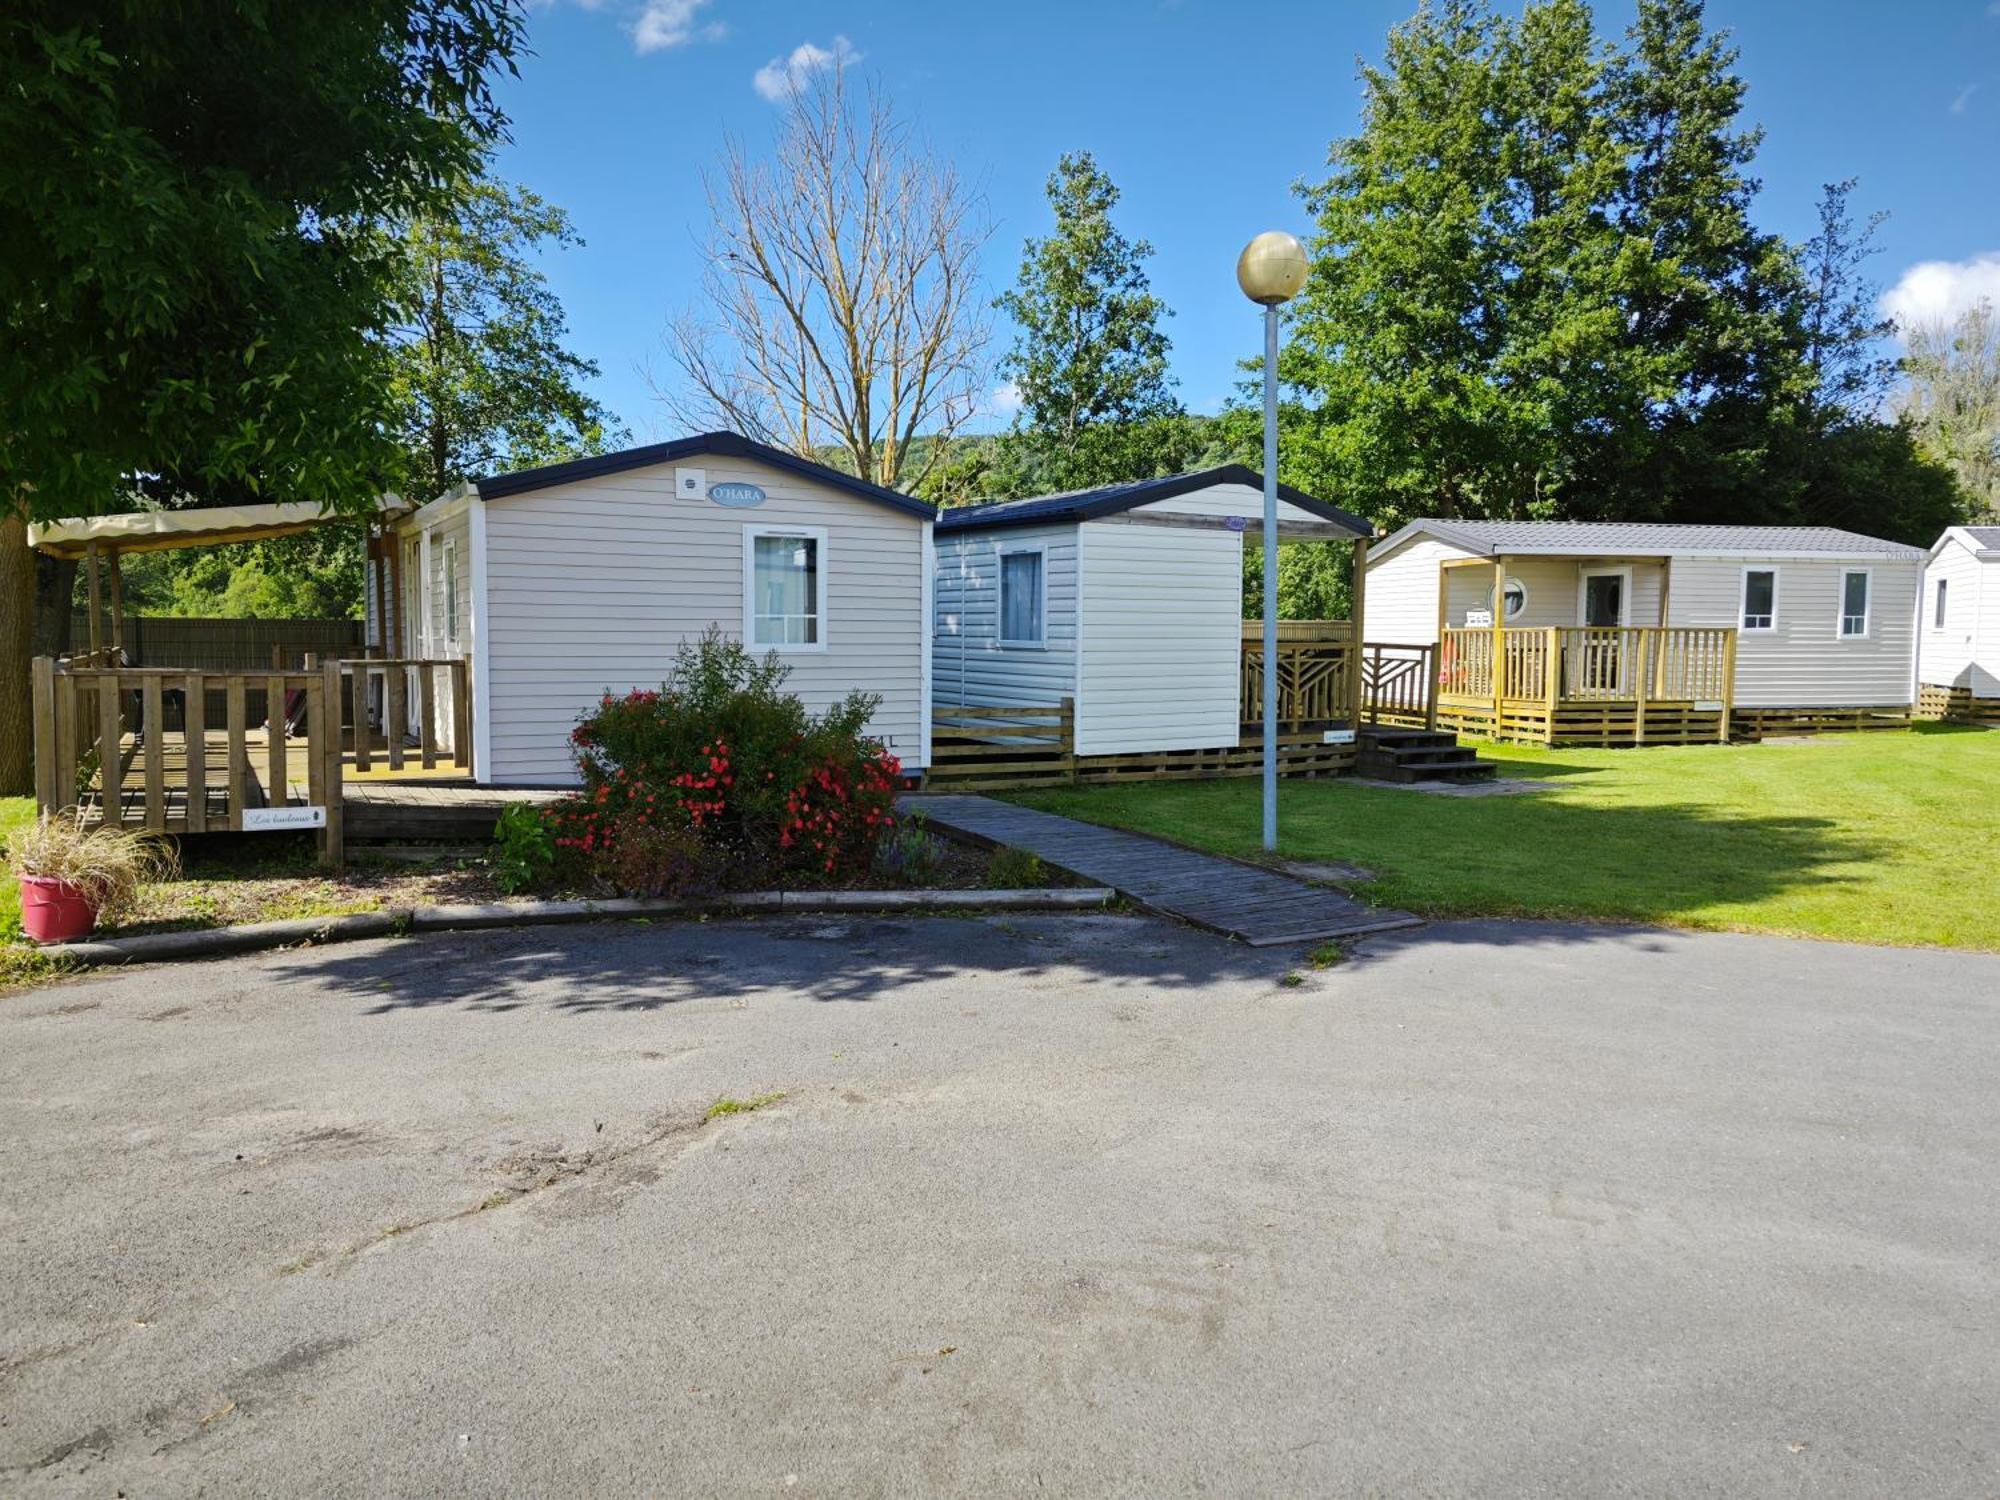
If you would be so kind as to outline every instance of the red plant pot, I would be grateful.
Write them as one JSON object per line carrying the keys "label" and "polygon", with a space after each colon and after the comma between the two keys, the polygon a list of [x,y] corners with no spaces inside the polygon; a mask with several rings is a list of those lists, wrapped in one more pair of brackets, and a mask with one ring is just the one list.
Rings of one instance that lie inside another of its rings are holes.
{"label": "red plant pot", "polygon": [[88,935],[95,926],[96,909],[85,889],[64,880],[35,876],[21,876],[19,880],[22,929],[31,940],[43,944],[67,942]]}

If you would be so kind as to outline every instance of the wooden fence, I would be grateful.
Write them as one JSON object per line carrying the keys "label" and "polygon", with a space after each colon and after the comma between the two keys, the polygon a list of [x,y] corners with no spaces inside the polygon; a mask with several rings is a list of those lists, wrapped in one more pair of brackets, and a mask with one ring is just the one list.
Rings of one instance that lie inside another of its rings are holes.
{"label": "wooden fence", "polygon": [[1368,642],[1363,644],[1361,697],[1364,722],[1435,730],[1437,725],[1438,693],[1437,652],[1434,644],[1401,644]]}
{"label": "wooden fence", "polygon": [[[471,767],[472,721],[468,659],[394,659],[369,657],[344,661],[338,665],[348,687],[348,713],[356,771],[367,772],[374,766],[376,732],[380,733],[382,758],[391,770],[401,770],[409,757],[408,740],[414,737],[416,758],[424,769],[432,769],[446,757],[460,770]],[[407,729],[414,708],[415,732]]]}
{"label": "wooden fence", "polygon": [[[926,787],[943,790],[993,790],[1134,780],[1189,779],[1256,775],[1261,770],[1262,736],[1246,733],[1236,745],[1084,756],[1076,748],[1074,702],[1066,698],[1056,705],[997,707],[938,707],[933,716],[932,763],[925,776]],[[1356,748],[1351,741],[1328,745],[1321,730],[1279,734],[1279,767],[1282,775],[1333,774],[1352,766]]]}
{"label": "wooden fence", "polygon": [[[323,862],[338,864],[343,856],[340,665],[331,660],[313,671],[215,674],[171,669],[86,666],[37,657],[32,668],[37,804],[46,812],[76,807],[88,821],[174,833],[241,831],[257,825],[249,814],[284,808],[320,809],[325,821],[318,831]],[[178,731],[166,728],[169,699],[179,699],[183,721]],[[225,706],[217,725],[206,716],[212,690]]]}
{"label": "wooden fence", "polygon": [[1730,737],[1737,632],[1732,628],[1678,627],[1500,629],[1446,628],[1439,652],[1439,714],[1449,728],[1550,743],[1683,742]]}
{"label": "wooden fence", "polygon": [[[1288,620],[1278,622],[1278,721],[1281,733],[1352,722],[1358,700],[1354,678],[1354,626],[1347,620]],[[1261,726],[1263,711],[1263,629],[1261,621],[1245,620],[1242,625],[1240,715],[1243,726]]]}

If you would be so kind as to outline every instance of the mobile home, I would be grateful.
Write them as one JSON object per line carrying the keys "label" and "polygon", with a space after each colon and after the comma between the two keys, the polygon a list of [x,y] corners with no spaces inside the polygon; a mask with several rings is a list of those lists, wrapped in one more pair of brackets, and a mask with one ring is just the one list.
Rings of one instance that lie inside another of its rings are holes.
{"label": "mobile home", "polygon": [[1930,550],[1924,573],[1924,589],[1919,635],[1919,690],[1921,710],[1926,716],[2000,723],[2000,526],[1965,526],[1950,528]]}

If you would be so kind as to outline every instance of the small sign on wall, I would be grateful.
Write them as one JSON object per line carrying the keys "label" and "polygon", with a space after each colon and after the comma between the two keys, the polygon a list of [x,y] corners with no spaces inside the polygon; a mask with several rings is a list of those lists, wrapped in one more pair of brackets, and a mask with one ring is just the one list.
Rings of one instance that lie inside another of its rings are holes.
{"label": "small sign on wall", "polygon": [[758,485],[741,482],[726,482],[713,485],[709,488],[709,498],[716,504],[731,508],[753,508],[762,505],[766,498],[766,491]]}
{"label": "small sign on wall", "polygon": [[1493,621],[1491,609],[1471,609],[1466,612],[1465,624],[1467,628],[1482,629],[1491,628]]}
{"label": "small sign on wall", "polygon": [[1354,743],[1356,736],[1354,730],[1328,730],[1323,733],[1323,743],[1331,745]]}
{"label": "small sign on wall", "polygon": [[309,805],[251,809],[245,809],[242,815],[242,831],[275,831],[325,828],[327,820],[327,809],[322,805]]}

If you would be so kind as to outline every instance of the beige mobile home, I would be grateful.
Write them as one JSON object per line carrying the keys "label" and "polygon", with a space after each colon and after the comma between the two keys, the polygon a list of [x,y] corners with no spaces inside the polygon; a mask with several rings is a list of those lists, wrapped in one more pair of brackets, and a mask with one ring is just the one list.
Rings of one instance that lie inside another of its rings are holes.
{"label": "beige mobile home", "polygon": [[1949,529],[1931,549],[1925,570],[1919,639],[1919,689],[1921,710],[1926,716],[2000,724],[2000,526],[1963,526]]}
{"label": "beige mobile home", "polygon": [[1766,732],[1907,722],[1912,710],[1917,599],[1925,555],[1919,548],[1832,528],[1545,522],[1493,522],[1427,519],[1411,522],[1375,548],[1366,567],[1365,640],[1434,654],[1439,722],[1451,728],[1556,743],[1621,743],[1711,740]]}
{"label": "beige mobile home", "polygon": [[[1234,752],[1247,743],[1245,723],[1255,720],[1255,648],[1245,648],[1242,589],[1244,546],[1262,537],[1262,477],[1240,465],[1083,491],[945,510],[938,520],[933,642],[934,700],[940,718],[952,719],[954,709],[993,710],[1066,704],[1071,717],[1069,747],[1082,759],[1189,752]],[[1348,699],[1301,707],[1317,688],[1342,693],[1351,632],[1312,660],[1286,661],[1284,719],[1352,722]],[[1277,502],[1280,539],[1352,540],[1370,533],[1366,522],[1283,485]],[[1219,754],[1206,765],[1222,767],[1230,758]]]}
{"label": "beige mobile home", "polygon": [[[401,517],[371,548],[368,639],[389,657],[469,662],[471,747],[472,774],[486,786],[565,785],[577,779],[567,736],[602,692],[659,686],[680,645],[715,627],[759,652],[776,651],[792,669],[788,686],[816,711],[859,689],[881,696],[872,728],[912,770],[928,762],[929,599],[933,509],[920,501],[729,433],[709,434],[472,482]],[[420,712],[410,692],[403,712]]]}

